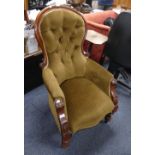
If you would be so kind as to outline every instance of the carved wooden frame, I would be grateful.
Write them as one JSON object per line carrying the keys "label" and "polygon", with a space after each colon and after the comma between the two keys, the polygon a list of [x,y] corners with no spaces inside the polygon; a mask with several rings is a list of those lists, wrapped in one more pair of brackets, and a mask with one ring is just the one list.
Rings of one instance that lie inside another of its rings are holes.
{"label": "carved wooden frame", "polygon": [[[66,117],[64,108],[65,104],[64,99],[60,97],[56,97],[58,98],[54,98],[54,104],[56,108],[57,116],[59,121],[61,133],[62,141],[61,147],[65,148],[68,146],[71,139],[72,135],[69,124],[67,117]],[[43,55],[43,62],[41,65],[42,69],[48,66],[48,58],[45,46],[43,40],[40,30],[40,23],[44,14],[52,10],[53,9],[59,8],[63,9],[67,9],[71,10],[76,13],[80,15],[85,23],[85,31],[86,29],[86,22],[84,18],[81,13],[80,13],[73,9],[68,7],[68,6],[51,6],[42,10],[37,17],[35,23],[34,27],[35,33],[36,38],[41,49],[42,49]],[[110,87],[110,94],[113,102],[115,106],[115,107],[112,112],[112,114],[117,111],[118,105],[118,100],[115,92],[116,86],[116,81],[114,78],[111,82]],[[87,56],[87,53],[83,51],[83,46],[82,47],[81,45],[81,50],[84,55]],[[82,45],[83,45],[84,40],[86,34],[86,30],[83,38]],[[111,114],[108,114],[107,116],[108,120],[111,116]]]}
{"label": "carved wooden frame", "polygon": [[117,81],[114,79],[113,78],[110,84],[110,95],[114,105],[114,109],[113,109],[112,113],[108,113],[105,117],[105,123],[109,122],[111,120],[112,114],[114,114],[118,109],[118,98],[116,94],[116,91]]}
{"label": "carved wooden frame", "polygon": [[112,114],[114,114],[118,109],[118,98],[116,92],[117,81],[114,79],[113,78],[110,84],[110,96],[112,100],[114,105],[114,109],[113,109],[112,113],[108,113],[105,117],[104,123],[105,122],[106,123],[110,121],[112,116]]}
{"label": "carved wooden frame", "polygon": [[72,133],[70,129],[68,120],[67,120],[64,110],[65,103],[64,105],[64,99],[62,98],[58,98],[60,97],[56,98],[55,97],[54,102],[56,109],[56,111],[57,113],[60,126],[62,141],[61,146],[64,148],[68,147],[70,141],[72,136]]}
{"label": "carved wooden frame", "polygon": [[38,15],[35,21],[34,27],[35,29],[34,28],[35,32],[35,36],[43,53],[43,61],[41,65],[42,69],[43,68],[48,65],[48,59],[46,50],[45,46],[43,42],[42,36],[40,30],[40,23],[44,14],[49,12],[55,9],[65,9],[70,10],[74,12],[82,17],[85,24],[85,33],[83,37],[82,43],[81,44],[81,52],[86,56],[88,56],[87,52],[83,50],[83,46],[82,45],[83,45],[86,34],[86,22],[83,15],[79,12],[77,11],[73,8],[70,7],[72,6],[66,5],[62,5],[58,6],[50,6],[43,9]]}
{"label": "carved wooden frame", "polygon": [[110,87],[110,92],[111,98],[115,106],[112,112],[112,114],[116,112],[118,109],[118,98],[116,94],[116,90],[117,82],[114,78],[111,82]]}
{"label": "carved wooden frame", "polygon": [[[81,44],[81,50],[84,55],[86,55],[86,51],[85,53],[83,49],[83,44],[86,33],[86,22],[84,18],[81,13],[77,12],[76,10],[69,7],[70,6],[65,6],[63,5],[61,6],[51,6],[47,7],[40,12],[37,17],[35,23],[34,27],[35,33],[36,38],[41,49],[42,49],[43,55],[43,61],[40,65],[42,69],[48,66],[48,58],[45,46],[43,40],[40,30],[40,23],[44,14],[50,12],[48,11],[53,11],[51,10],[59,8],[62,9],[66,9],[71,10],[76,13],[82,17],[85,24],[85,33]],[[72,136],[71,130],[70,129],[68,120],[65,114],[64,105],[65,107],[64,99],[59,97],[55,98],[54,99],[54,103],[56,108],[57,116],[59,121],[61,133],[62,141],[61,145],[64,149],[65,148],[68,146]]]}

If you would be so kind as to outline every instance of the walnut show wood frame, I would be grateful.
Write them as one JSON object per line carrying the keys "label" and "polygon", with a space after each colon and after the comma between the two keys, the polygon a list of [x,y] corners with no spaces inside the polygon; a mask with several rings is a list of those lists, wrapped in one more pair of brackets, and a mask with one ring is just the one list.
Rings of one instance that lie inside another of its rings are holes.
{"label": "walnut show wood frame", "polygon": [[[55,9],[59,9],[57,8],[71,10],[79,15],[83,18],[85,25],[85,32],[82,43],[83,44],[86,33],[86,22],[84,18],[81,13],[73,9],[68,6],[61,5],[63,6],[50,6],[45,8],[39,13],[37,17],[34,25],[35,35],[39,45],[42,51],[43,55],[43,61],[40,66],[41,66],[42,69],[48,66],[48,58],[45,46],[43,40],[40,30],[40,25],[43,15]],[[65,103],[63,98],[58,97],[53,99],[54,101],[55,106],[60,126],[61,134],[62,141],[61,146],[64,148],[68,147],[72,136],[72,132],[71,132],[68,120],[65,114],[65,110],[64,109]],[[115,107],[112,112],[113,113],[108,114],[105,118],[108,122],[110,119],[112,114],[117,111],[118,107],[118,101],[115,90],[116,90],[116,81],[117,80],[113,79],[110,84],[110,92],[111,98],[115,106]],[[83,46],[81,46],[81,50],[84,55],[87,56],[88,56],[87,51],[86,53],[83,49]]]}
{"label": "walnut show wood frame", "polygon": [[111,82],[110,89],[111,98],[115,106],[112,112],[112,114],[116,112],[118,109],[118,98],[116,94],[116,89],[117,83],[115,79],[114,78]]}
{"label": "walnut show wood frame", "polygon": [[[70,6],[65,6],[63,5],[61,6],[50,6],[42,10],[38,15],[36,19],[34,27],[35,33],[36,38],[41,49],[43,54],[43,61],[40,65],[42,69],[48,66],[48,59],[46,50],[42,37],[40,30],[40,26],[41,20],[44,14],[45,14],[55,9],[59,9],[57,8],[71,10],[73,11],[82,17],[85,23],[85,31],[86,29],[86,23],[84,18],[81,13],[77,12],[76,10],[69,7]],[[61,133],[62,142],[61,146],[64,148],[68,147],[72,136],[72,132],[71,132],[68,120],[65,114],[64,105],[65,107],[64,99],[59,97],[54,99],[55,109],[56,107],[57,116],[59,121]],[[86,57],[87,55],[88,54],[84,51],[82,46],[81,45],[81,50]],[[84,42],[85,34],[86,36],[86,30],[85,32],[82,43]]]}

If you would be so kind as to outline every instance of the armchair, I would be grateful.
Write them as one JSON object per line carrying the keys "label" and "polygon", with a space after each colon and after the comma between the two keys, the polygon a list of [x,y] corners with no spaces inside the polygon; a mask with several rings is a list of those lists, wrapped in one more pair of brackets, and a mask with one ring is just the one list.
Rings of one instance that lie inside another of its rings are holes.
{"label": "armchair", "polygon": [[[99,12],[94,13],[84,14],[84,17],[86,21],[86,25],[87,29],[93,30],[102,34],[108,36],[109,33],[111,28],[108,26],[104,25],[104,21],[108,18],[111,18],[116,19],[117,15],[114,11],[110,10],[105,11]],[[96,61],[96,62],[100,62],[102,55],[103,57],[104,44],[98,45],[94,44],[92,47],[91,51],[90,58]],[[87,41],[85,41],[84,44],[84,48],[85,50],[88,49],[89,45]]]}
{"label": "armchair", "polygon": [[86,56],[81,52],[83,52],[82,45],[84,40],[85,34],[85,21],[82,15],[73,9],[63,6],[54,6],[52,7],[48,7],[42,10],[37,17],[35,23],[35,32],[37,40],[43,52],[44,58],[42,65],[42,74],[45,85],[48,91],[49,103],[50,108],[56,123],[60,131],[62,138],[62,147],[67,147],[70,141],[73,134],[82,129],[89,128],[97,125],[104,117],[107,122],[113,113],[117,110],[118,106],[117,97],[115,93],[116,84],[113,75],[98,64],[91,60]]}

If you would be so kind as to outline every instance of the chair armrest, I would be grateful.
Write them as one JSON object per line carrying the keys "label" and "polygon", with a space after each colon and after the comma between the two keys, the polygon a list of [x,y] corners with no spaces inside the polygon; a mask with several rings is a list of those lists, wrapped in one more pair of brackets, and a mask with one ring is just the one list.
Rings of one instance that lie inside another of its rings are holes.
{"label": "chair armrest", "polygon": [[110,91],[111,87],[111,83],[114,78],[112,74],[94,61],[88,58],[87,61],[86,68],[85,77],[93,82],[101,89],[109,96],[111,96],[111,92]]}
{"label": "chair armrest", "polygon": [[54,74],[51,69],[47,68],[43,68],[42,74],[44,82],[44,83],[46,86],[50,95],[51,95],[53,99],[56,98],[64,98],[64,94],[61,88],[60,87],[58,82],[54,75]]}
{"label": "chair armrest", "polygon": [[91,21],[86,21],[86,23],[100,29],[104,29],[105,30],[110,31],[110,27],[103,24],[96,23]]}
{"label": "chair armrest", "polygon": [[61,132],[62,138],[62,147],[67,147],[69,144],[71,137],[71,131],[69,125],[67,111],[67,109],[64,94],[61,88],[60,87],[58,82],[53,73],[51,69],[47,68],[43,68],[43,72],[42,73],[44,82],[48,90],[50,96],[50,100],[49,104],[51,104],[50,107],[56,122]]}
{"label": "chair armrest", "polygon": [[89,21],[87,23],[87,29],[93,30],[99,32],[100,33],[108,36],[109,33],[111,28],[105,25],[100,24]]}

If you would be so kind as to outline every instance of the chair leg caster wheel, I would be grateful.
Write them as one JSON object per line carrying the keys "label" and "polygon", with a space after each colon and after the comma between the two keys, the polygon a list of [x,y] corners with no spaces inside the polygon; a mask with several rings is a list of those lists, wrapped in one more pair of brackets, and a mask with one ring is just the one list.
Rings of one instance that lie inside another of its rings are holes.
{"label": "chair leg caster wheel", "polygon": [[106,115],[105,118],[104,123],[108,123],[111,119],[112,118],[112,114],[110,113]]}

